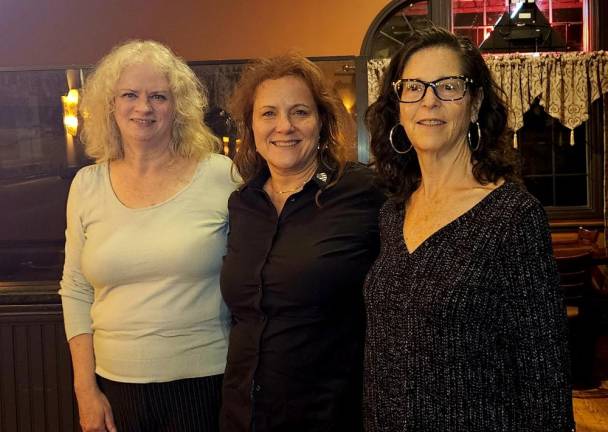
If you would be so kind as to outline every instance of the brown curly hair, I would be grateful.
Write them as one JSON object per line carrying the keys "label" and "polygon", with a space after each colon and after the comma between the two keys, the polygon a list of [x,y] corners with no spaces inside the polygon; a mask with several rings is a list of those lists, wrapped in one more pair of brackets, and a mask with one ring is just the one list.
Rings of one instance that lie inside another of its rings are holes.
{"label": "brown curly hair", "polygon": [[317,154],[318,163],[332,170],[337,170],[336,180],[341,176],[345,163],[345,145],[346,127],[349,117],[342,103],[325,80],[319,68],[309,60],[298,54],[291,53],[277,57],[258,59],[248,65],[241,77],[229,102],[229,110],[237,125],[239,137],[241,141],[238,151],[234,158],[234,165],[242,179],[246,183],[268,168],[266,161],[257,153],[252,126],[253,121],[252,117],[255,94],[258,87],[262,82],[289,76],[299,77],[306,83],[312,94],[316,104],[321,124],[319,143],[321,148]]}
{"label": "brown curly hair", "polygon": [[[400,121],[400,103],[391,83],[400,78],[406,64],[413,54],[425,48],[441,46],[451,49],[459,55],[464,75],[473,80],[474,84],[470,90],[473,98],[483,91],[483,98],[478,117],[482,137],[477,137],[477,129],[473,124],[470,128],[473,140],[481,140],[481,145],[470,155],[475,179],[482,184],[495,182],[502,178],[506,180],[521,183],[519,172],[519,158],[511,143],[512,132],[507,126],[507,108],[501,97],[502,91],[493,80],[490,72],[479,50],[469,39],[457,36],[442,28],[427,24],[422,28],[417,28],[409,34],[404,45],[392,58],[384,74],[379,97],[368,109],[366,115],[366,122],[371,135],[371,149],[379,179],[397,201],[407,201],[410,195],[418,187],[421,177],[419,162],[415,150],[403,155],[395,153],[389,141],[390,129]],[[405,148],[410,146],[409,139],[405,136]]]}

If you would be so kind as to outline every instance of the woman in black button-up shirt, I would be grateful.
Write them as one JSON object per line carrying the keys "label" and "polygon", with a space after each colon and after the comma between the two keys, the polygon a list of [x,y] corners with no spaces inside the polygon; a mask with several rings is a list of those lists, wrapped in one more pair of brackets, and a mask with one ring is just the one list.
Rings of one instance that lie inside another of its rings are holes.
{"label": "woman in black button-up shirt", "polygon": [[359,164],[345,163],[343,156],[345,109],[325,84],[317,67],[303,57],[290,55],[254,62],[244,74],[233,97],[232,114],[240,124],[242,142],[234,163],[245,183],[229,200],[230,230],[227,253],[221,276],[222,294],[233,315],[227,366],[224,381],[221,431],[361,431],[361,387],[364,317],[361,288],[366,273],[378,251],[377,215],[385,196],[372,185],[372,172]]}

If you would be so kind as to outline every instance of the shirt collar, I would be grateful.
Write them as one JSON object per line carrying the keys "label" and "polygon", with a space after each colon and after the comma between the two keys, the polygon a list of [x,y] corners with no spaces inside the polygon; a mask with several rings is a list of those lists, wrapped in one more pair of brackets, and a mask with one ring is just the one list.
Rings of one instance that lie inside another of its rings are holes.
{"label": "shirt collar", "polygon": [[[327,167],[320,163],[315,173],[309,182],[312,182],[317,185],[319,189],[323,189],[333,180],[337,170]],[[264,167],[258,175],[251,179],[248,183],[243,186],[242,190],[249,188],[260,190],[262,190],[265,183],[270,176],[269,168]]]}

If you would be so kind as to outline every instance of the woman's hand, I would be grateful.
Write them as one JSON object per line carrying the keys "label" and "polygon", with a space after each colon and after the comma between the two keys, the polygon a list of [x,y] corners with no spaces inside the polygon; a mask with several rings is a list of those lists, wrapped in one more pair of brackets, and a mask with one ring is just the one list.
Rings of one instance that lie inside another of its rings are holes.
{"label": "woman's hand", "polygon": [[114,421],[111,407],[105,395],[96,387],[84,390],[76,391],[79,411],[80,424],[83,432],[117,432]]}
{"label": "woman's hand", "polygon": [[98,387],[95,374],[95,365],[92,334],[80,334],[69,340],[71,354],[74,372],[74,387],[78,403],[80,422],[83,432],[117,432],[113,417],[111,406],[108,400]]}

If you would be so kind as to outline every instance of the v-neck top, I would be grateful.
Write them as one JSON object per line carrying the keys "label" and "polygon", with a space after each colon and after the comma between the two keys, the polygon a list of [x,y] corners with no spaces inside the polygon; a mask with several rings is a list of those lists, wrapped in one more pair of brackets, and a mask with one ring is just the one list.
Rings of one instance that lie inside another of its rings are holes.
{"label": "v-neck top", "polygon": [[[491,200],[490,195],[494,193],[505,185],[505,183],[502,184],[488,193],[485,197],[462,214],[453,220],[442,226],[434,232],[432,233],[425,239],[412,251],[405,241],[405,237],[403,235],[403,228],[402,230],[401,239],[402,237],[404,248],[409,255],[413,254],[422,246],[428,241],[430,241],[433,236],[438,235],[445,229],[449,229],[452,224],[459,223],[461,219],[466,219],[471,213],[475,213],[477,211],[477,207],[483,206],[486,200]],[[405,219],[405,204],[402,213],[402,224]]]}
{"label": "v-neck top", "polygon": [[66,256],[60,293],[62,297],[66,333],[69,339],[80,334],[93,333],[96,374],[114,381],[136,383],[161,382],[220,374],[224,372],[230,317],[219,290],[219,274],[226,247],[229,195],[237,188],[231,177],[231,161],[223,155],[212,154],[200,161],[190,183],[163,203],[143,208],[128,208],[118,200],[110,184],[107,163],[91,165],[80,169],[71,185],[67,207]]}
{"label": "v-neck top", "polygon": [[431,235],[410,254],[403,240],[404,204],[388,200],[380,211],[381,250],[366,279],[364,294],[367,314],[364,413],[366,430],[370,432],[417,431],[557,431],[572,430],[573,424],[565,310],[556,267],[553,259],[547,219],[541,204],[517,185],[507,182],[493,191],[468,211]]}
{"label": "v-neck top", "polygon": [[192,185],[200,176],[206,161],[205,159],[202,163],[199,162],[194,169],[190,179],[178,190],[170,196],[159,202],[151,205],[139,207],[131,207],[124,204],[117,194],[112,183],[110,163],[107,162],[100,165],[105,172],[103,174],[105,178],[104,180],[107,190],[109,190],[114,198],[117,205],[136,212],[150,210],[164,205],[174,200],[179,198],[180,195],[188,191]]}

